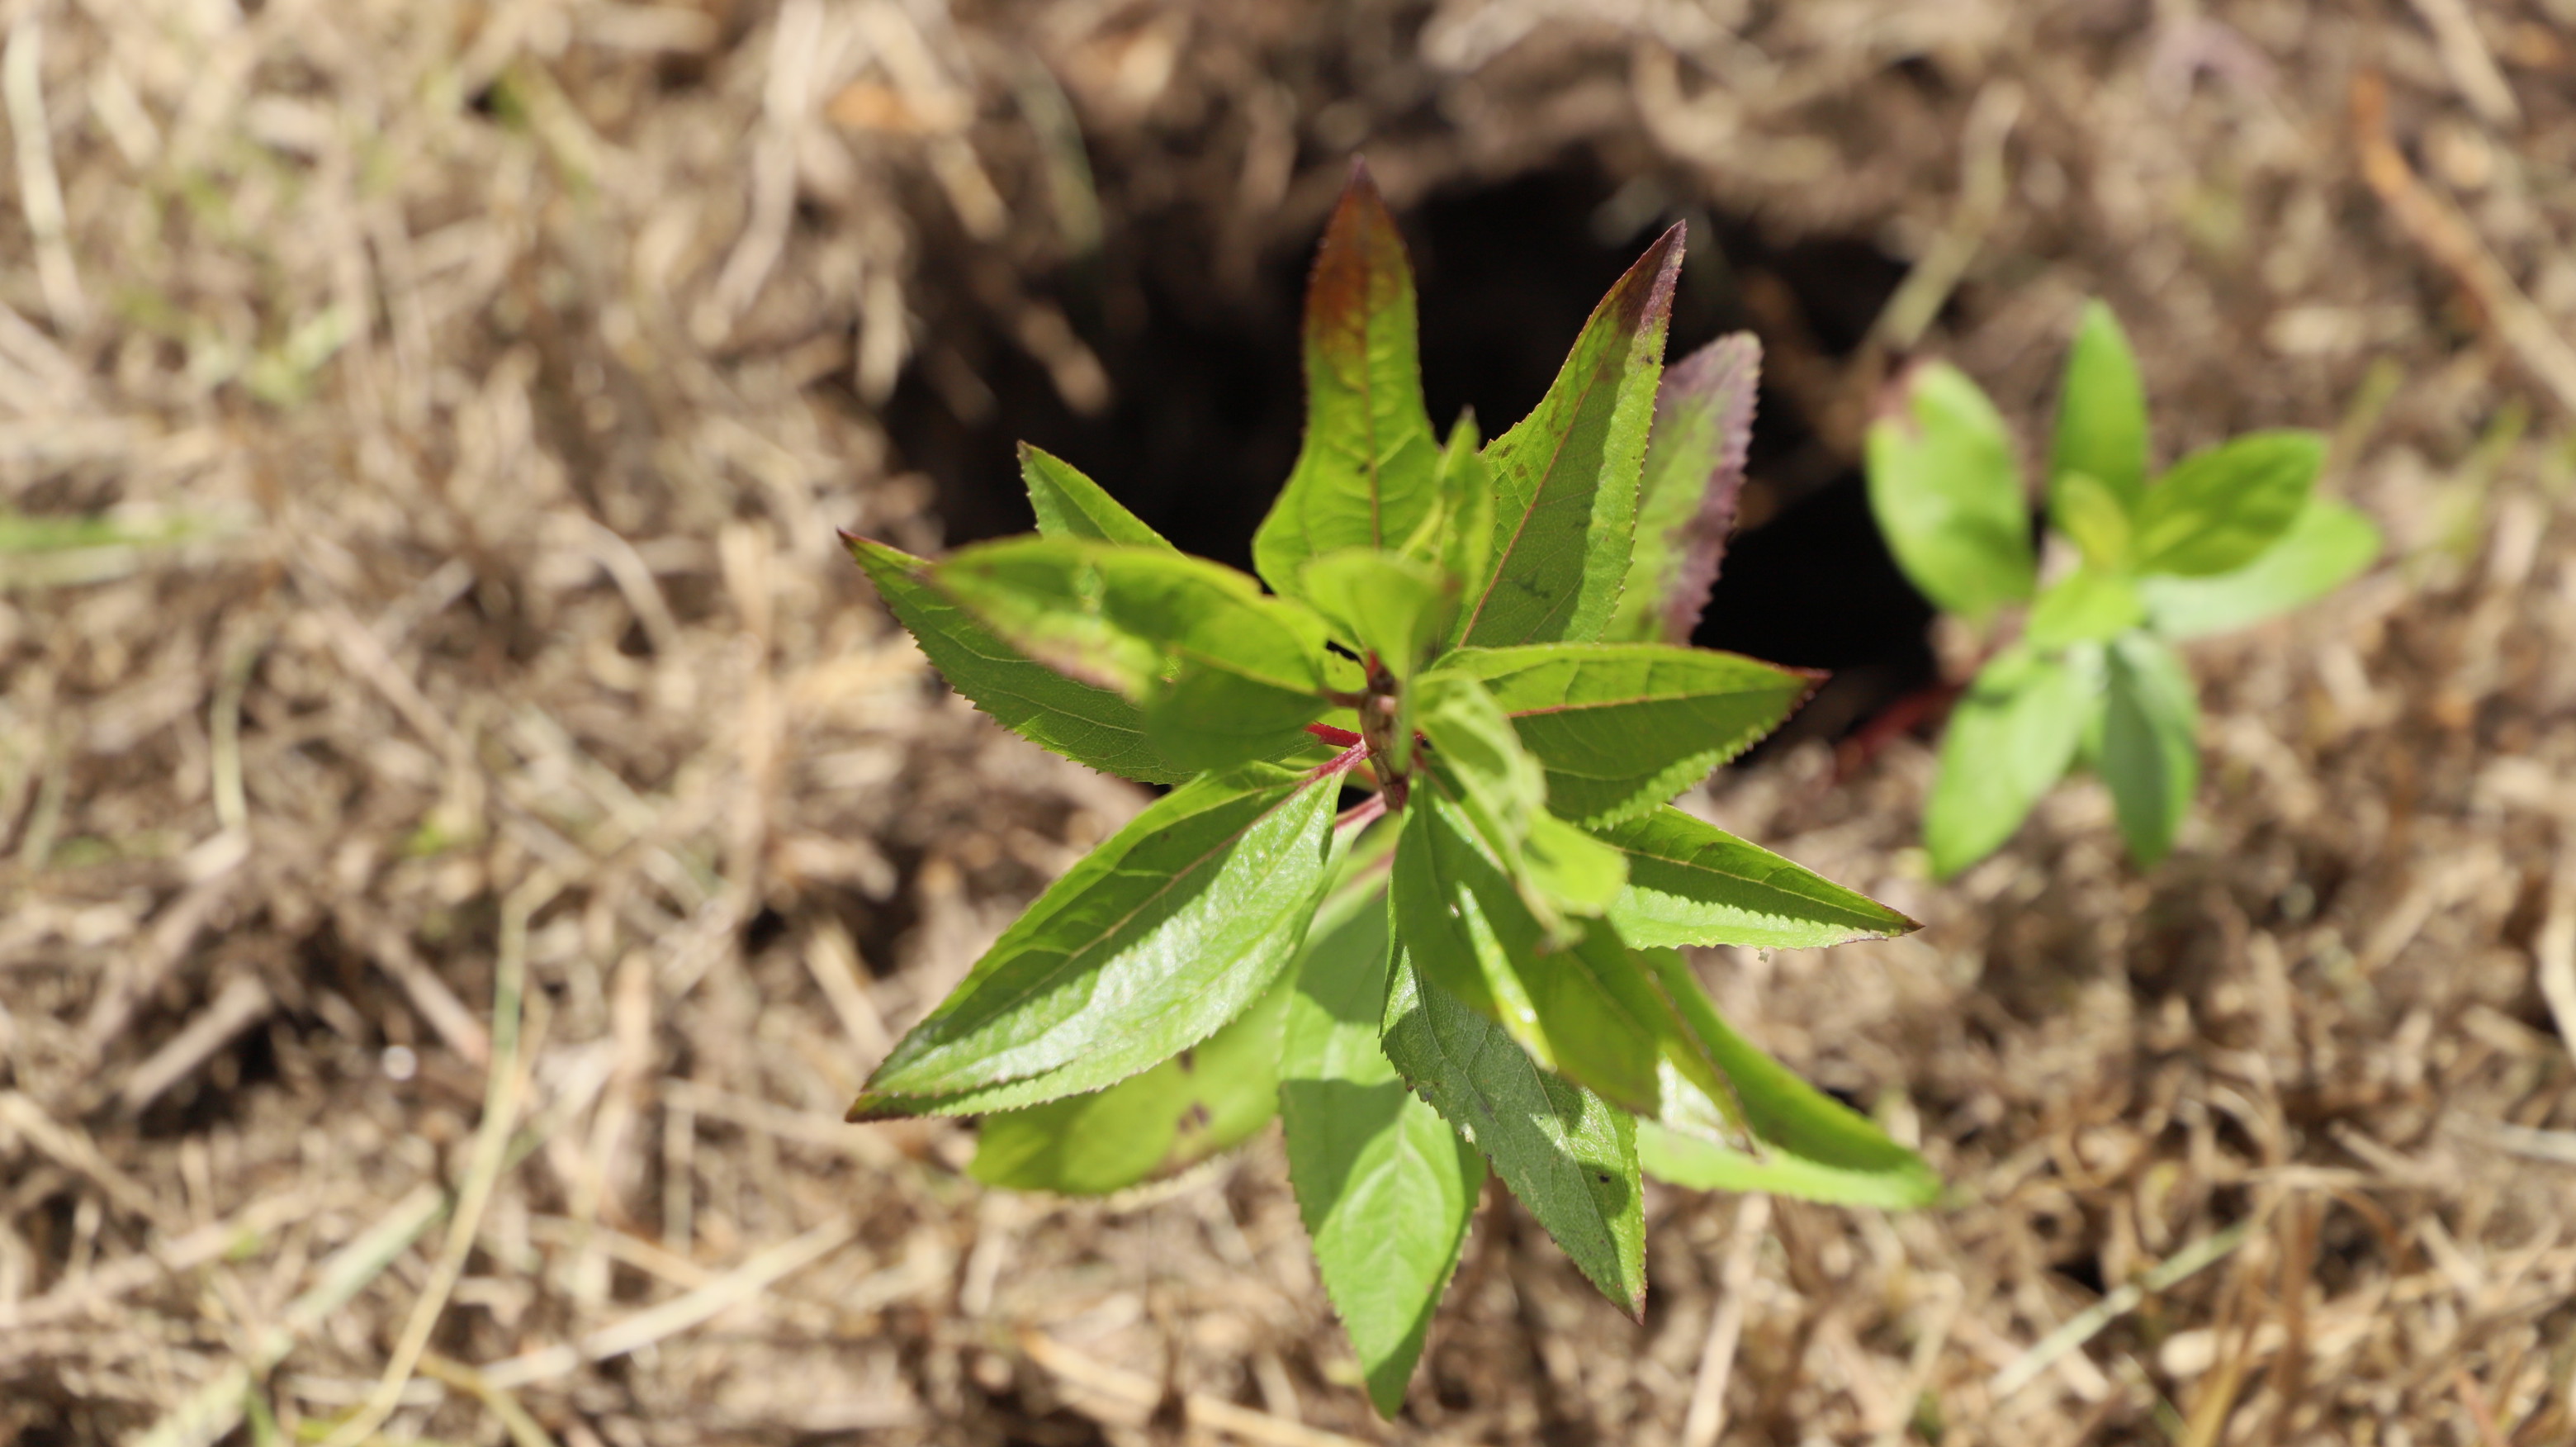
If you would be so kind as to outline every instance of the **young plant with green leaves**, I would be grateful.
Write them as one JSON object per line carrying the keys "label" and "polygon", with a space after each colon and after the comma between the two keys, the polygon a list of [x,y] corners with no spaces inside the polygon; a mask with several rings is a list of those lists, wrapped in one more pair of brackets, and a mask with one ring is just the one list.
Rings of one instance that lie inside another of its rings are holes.
{"label": "young plant with green leaves", "polygon": [[1421,400],[1411,275],[1399,235],[1365,172],[1356,169],[1316,259],[1303,330],[1309,417],[1301,457],[1253,544],[1260,580],[1179,552],[1064,461],[1024,448],[1022,467],[1040,530],[927,561],[854,537],[851,550],[948,682],[1005,725],[1072,760],[1169,790],[1046,891],[875,1071],[851,1118],[982,1114],[976,1177],[1016,1189],[1106,1193],[1208,1157],[1277,1117],[1321,1272],[1380,1411],[1397,1409],[1490,1169],[1611,1300],[1636,1313],[1645,1294],[1641,1171],[1678,1184],[1898,1207],[1923,1203],[1938,1187],[1923,1161],[1729,1029],[1678,952],[1689,946],[1816,947],[1913,929],[1905,917],[1672,806],[1674,798],[1777,724],[1814,686],[1810,675],[1687,645],[1715,570],[1741,476],[1758,356],[1749,338],[1725,338],[1666,371],[1662,355],[1682,236],[1667,233],[1603,299],[1537,410],[1489,443],[1465,420],[1441,438]]}
{"label": "young plant with green leaves", "polygon": [[1985,631],[1994,646],[1952,711],[1923,825],[1934,874],[1946,879],[2002,847],[2042,795],[2073,768],[2090,768],[2108,784],[2127,851],[2142,868],[2168,853],[2198,785],[2197,691],[2173,643],[2254,623],[2322,597],[2369,565],[2382,547],[2378,529],[2354,508],[2313,492],[2326,447],[2317,433],[2291,430],[2257,431],[2193,453],[2150,480],[2146,404],[2130,344],[2109,310],[2096,301],[2084,309],[2067,365],[2046,478],[2046,525],[2066,541],[2069,566],[2042,582],[2030,506],[2005,423],[1983,392],[1956,367],[1933,361],[1907,371],[1867,438],[1868,490],[1875,517],[1901,570],[1934,605]]}

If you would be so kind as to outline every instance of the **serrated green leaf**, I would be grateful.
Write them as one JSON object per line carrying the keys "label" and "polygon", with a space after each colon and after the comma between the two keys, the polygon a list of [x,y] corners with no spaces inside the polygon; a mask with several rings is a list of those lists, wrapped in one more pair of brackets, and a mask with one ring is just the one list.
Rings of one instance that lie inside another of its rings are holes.
{"label": "serrated green leaf", "polygon": [[[904,1038],[868,1081],[870,1096],[933,1098],[943,1110],[972,1111],[1035,1103],[1010,1096],[956,1097],[1041,1077],[1050,1098],[1092,1090],[1137,1074],[1210,1035],[1251,1001],[1298,949],[1328,876],[1339,781],[1266,763],[1201,777],[1156,801],[1056,882],[1009,928],[946,999]],[[903,1113],[921,1107],[863,1099],[854,1113]]]}
{"label": "serrated green leaf", "polygon": [[1511,721],[1479,682],[1460,672],[1425,674],[1414,690],[1412,720],[1430,746],[1432,769],[1417,773],[1418,787],[1450,800],[1473,835],[1516,881],[1523,898],[1550,938],[1568,942],[1574,935],[1564,924],[1565,915],[1599,915],[1624,883],[1624,869],[1617,853],[1546,811],[1547,787],[1539,762],[1527,752]]}
{"label": "serrated green leaf", "polygon": [[1324,689],[1325,632],[1322,621],[1301,605],[1264,596],[1255,580],[1220,565],[1147,547],[1025,535],[970,546],[931,566],[932,581],[1007,641],[1061,671],[1142,701],[1183,660],[1221,665],[1284,691],[1320,692]]}
{"label": "serrated green leaf", "polygon": [[1180,1170],[1234,1146],[1265,1125],[1277,1111],[1282,1024],[1292,992],[1291,973],[1284,970],[1252,1005],[1201,1044],[1106,1089],[984,1118],[968,1174],[990,1186],[1073,1195],[1106,1194]]}
{"label": "serrated green leaf", "polygon": [[1490,849],[1507,859],[1527,836],[1530,819],[1544,809],[1548,791],[1542,764],[1526,750],[1512,722],[1489,691],[1471,675],[1444,668],[1424,676],[1410,692],[1413,726],[1449,772],[1460,805]]}
{"label": "serrated green leaf", "polygon": [[2133,523],[2128,508],[2107,485],[2083,472],[2066,472],[2054,478],[2050,498],[2051,521],[2056,530],[2075,543],[2087,568],[2105,572],[2123,571],[2128,567],[2132,545]]}
{"label": "serrated green leaf", "polygon": [[2002,605],[2030,599],[2036,582],[2028,507],[2004,422],[1981,390],[1955,367],[1937,361],[1913,368],[1897,385],[1898,412],[1871,423],[1866,440],[1867,485],[1873,513],[1897,563],[1918,589],[1940,608],[1981,623]]}
{"label": "serrated green leaf", "polygon": [[1318,556],[1305,565],[1302,595],[1350,644],[1381,661],[1394,678],[1405,681],[1432,654],[1454,617],[1460,587],[1455,579],[1430,564],[1372,549],[1344,549]]}
{"label": "serrated green leaf", "polygon": [[2108,649],[2107,692],[2100,769],[2114,799],[2119,827],[2132,858],[2143,868],[2159,862],[2170,849],[2181,820],[2188,810],[2198,784],[2197,704],[2193,682],[2177,654],[2153,636],[2142,632],[2123,636]]}
{"label": "serrated green leaf", "polygon": [[1496,497],[1493,555],[1487,574],[1469,580],[1462,638],[1479,647],[1599,638],[1608,624],[1629,568],[1639,484],[1682,247],[1678,224],[1636,262],[1595,309],[1551,388],[1531,414],[1487,447]]}
{"label": "serrated green leaf", "polygon": [[1257,570],[1281,595],[1297,595],[1306,562],[1325,553],[1351,547],[1391,549],[1403,542],[1433,505],[1439,448],[1421,398],[1413,283],[1401,236],[1365,167],[1355,166],[1319,249],[1307,294],[1303,340],[1308,409],[1304,442],[1290,477],[1253,541]]}
{"label": "serrated green leaf", "polygon": [[2157,576],[2141,579],[2140,589],[2156,632],[2167,639],[2186,639],[2248,626],[2318,599],[2359,574],[2379,556],[2383,544],[2378,527],[2355,509],[2330,499],[2313,498],[2281,539],[2245,566],[2231,572],[2200,578]]}
{"label": "serrated green leaf", "polygon": [[2101,643],[2146,621],[2146,610],[2134,581],[2124,574],[2103,572],[2088,566],[2073,571],[2043,591],[2032,606],[2023,638],[2029,647],[2043,651],[2059,650],[2075,643]]}
{"label": "serrated green leaf", "polygon": [[2096,300],[2086,304],[2069,354],[2059,407],[2050,468],[2052,514],[2058,509],[2057,492],[2069,474],[2085,474],[2106,488],[2124,516],[2134,511],[2145,488],[2148,438],[2146,401],[2135,358],[2122,328],[2108,307]]}
{"label": "serrated green leaf", "polygon": [[1361,907],[1334,921],[1320,915],[1299,969],[1285,1024],[1280,1062],[1279,1103],[1291,1179],[1327,1294],[1341,1317],[1378,1412],[1391,1418],[1400,1406],[1435,1307],[1453,1273],[1485,1175],[1484,1161],[1432,1107],[1407,1089],[1378,1042],[1392,945],[1382,884]]}
{"label": "serrated green leaf", "polygon": [[1939,1179],[1916,1153],[1894,1142],[1876,1124],[1822,1093],[1731,1029],[1676,951],[1657,949],[1634,952],[1669,997],[1694,1038],[1732,1086],[1745,1123],[1767,1151],[1759,1160],[1723,1145],[1685,1110],[1668,1113],[1665,1130],[1640,1133],[1641,1152],[1652,1150],[1650,1169],[1662,1179],[1706,1189],[1766,1189],[1821,1200],[1899,1208],[1923,1205],[1938,1195]]}
{"label": "serrated green leaf", "polygon": [[1815,687],[1815,676],[1727,653],[1648,643],[1605,645],[1548,645],[1455,651],[1425,677],[1464,676],[1480,681],[1512,721],[1522,745],[1545,767],[1548,804],[1564,817],[1594,829],[1653,810],[1774,728]]}
{"label": "serrated green leaf", "polygon": [[[1493,546],[1495,501],[1492,471],[1481,451],[1477,426],[1471,413],[1460,417],[1443,448],[1437,471],[1435,508],[1425,516],[1403,549],[1406,556],[1435,564],[1462,588],[1467,581],[1486,577]],[[1454,646],[1465,621],[1463,609],[1454,606],[1440,640],[1444,647]]]}
{"label": "serrated green leaf", "polygon": [[1515,1039],[1535,1049],[1543,1063],[1552,1061],[1541,1019],[1512,959],[1533,957],[1547,941],[1547,933],[1497,863],[1472,843],[1474,827],[1456,802],[1425,789],[1410,803],[1403,816],[1390,883],[1393,927],[1414,953],[1414,963],[1450,994],[1505,1026]]}
{"label": "serrated green leaf", "polygon": [[1164,756],[1199,769],[1225,768],[1249,760],[1281,757],[1303,748],[1311,738],[1304,726],[1325,712],[1321,702],[1202,658],[1184,659],[1169,682],[1149,695],[1143,713],[1149,739]]}
{"label": "serrated green leaf", "polygon": [[1144,782],[1174,784],[1190,778],[1194,771],[1162,755],[1146,736],[1142,710],[1118,693],[1069,679],[1005,643],[925,581],[929,562],[868,539],[845,535],[846,544],[883,599],[951,687],[1001,724],[1044,748],[1095,769]]}
{"label": "serrated green leaf", "polygon": [[[1726,1100],[1726,1083],[1709,1057],[1697,1047],[1664,991],[1611,925],[1601,923],[1588,926],[1573,947],[1537,958],[1536,969],[1524,971],[1557,1049],[1558,1072],[1649,1118],[1660,1112],[1668,1089],[1668,1067],[1675,1068],[1702,1093]],[[1626,1080],[1641,1062],[1646,1081],[1631,1088]]]}
{"label": "serrated green leaf", "polygon": [[1990,659],[1955,707],[1941,749],[1939,769],[1925,812],[1925,839],[1936,877],[1947,879],[1998,849],[2018,828],[2040,796],[2066,773],[2097,689],[2087,672],[2062,656],[2043,655],[2016,645]]}
{"label": "serrated green leaf", "polygon": [[[1105,1064],[1087,1056],[1056,1068],[996,1084],[931,1095],[898,1095],[875,1091],[864,1093],[848,1111],[847,1120],[858,1122],[925,1116],[961,1116],[1013,1111],[1102,1088],[1104,1072],[1125,1071],[1110,1078],[1129,1079],[1142,1068],[1123,1055]],[[1349,907],[1347,896],[1356,876],[1364,876],[1364,887],[1381,890],[1391,861],[1395,831],[1383,825],[1354,839],[1336,834],[1331,845],[1334,858],[1326,873],[1332,882],[1311,918],[1318,923],[1345,917]],[[1319,745],[1294,764],[1308,768],[1329,758],[1334,751]]]}
{"label": "serrated green leaf", "polygon": [[1406,1080],[1483,1153],[1523,1205],[1603,1294],[1633,1316],[1642,1311],[1644,1290],[1642,1197],[1635,1145],[1635,1120],[1597,1095],[1540,1068],[1499,1025],[1423,979],[1409,961],[1409,943],[1400,945],[1384,1013],[1384,1052]]}
{"label": "serrated green leaf", "polygon": [[1630,1108],[1652,1112],[1659,1098],[1656,1063],[1664,1031],[1657,1002],[1635,988],[1623,946],[1607,927],[1589,927],[1570,937],[1557,938],[1519,892],[1501,862],[1480,848],[1465,814],[1436,788],[1424,788],[1408,807],[1392,875],[1393,918],[1404,945],[1429,980],[1499,1023],[1539,1063]]}
{"label": "serrated green leaf", "polygon": [[1114,689],[1142,705],[1147,735],[1161,755],[1188,768],[1216,768],[1302,746],[1304,725],[1323,713],[1337,666],[1350,671],[1341,686],[1357,686],[1356,670],[1326,651],[1324,622],[1300,603],[1264,596],[1252,579],[1216,564],[1151,548],[1078,540],[1024,537],[974,545],[933,566],[936,584],[1007,643],[1077,681]]}
{"label": "serrated green leaf", "polygon": [[2140,571],[2202,578],[2246,566],[2285,533],[2306,504],[2324,456],[2324,439],[2314,432],[2281,430],[2247,434],[2185,457],[2148,489],[2137,511],[2135,554]]}
{"label": "serrated green leaf", "polygon": [[1520,873],[1535,893],[1552,908],[1566,914],[1588,917],[1601,916],[1619,896],[1627,881],[1624,856],[1593,835],[1544,810],[1530,818],[1528,832],[1521,845]]}
{"label": "serrated green leaf", "polygon": [[1690,642],[1716,578],[1742,489],[1758,390],[1760,343],[1751,333],[1738,333],[1717,339],[1665,370],[1659,389],[1643,469],[1630,565],[1612,623],[1602,636],[1613,641]]}
{"label": "serrated green leaf", "polygon": [[1023,441],[1018,450],[1021,472],[1041,535],[1152,547],[1177,554],[1176,548],[1109,495],[1098,484],[1065,461]]}
{"label": "serrated green leaf", "polygon": [[1602,830],[1602,840],[1626,855],[1628,880],[1606,917],[1634,947],[1732,945],[1759,948],[1813,948],[1907,933],[1919,927],[1914,920],[1670,805]]}

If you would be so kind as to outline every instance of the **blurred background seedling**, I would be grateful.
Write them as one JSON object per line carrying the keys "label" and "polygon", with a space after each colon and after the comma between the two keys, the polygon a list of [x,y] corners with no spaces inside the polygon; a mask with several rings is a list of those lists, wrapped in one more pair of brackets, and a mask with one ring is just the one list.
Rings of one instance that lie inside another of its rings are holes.
{"label": "blurred background seedling", "polygon": [[2085,307],[2065,367],[2044,481],[2047,550],[2038,550],[2014,440],[1989,399],[1961,370],[1940,361],[1918,363],[1896,380],[1866,445],[1872,509],[1899,564],[1921,592],[1980,634],[1983,657],[1951,711],[1922,827],[1933,873],[1950,878],[2003,846],[2048,789],[2074,767],[2096,773],[2110,786],[2119,830],[2133,862],[2150,867],[2168,854],[2200,784],[2198,691],[2173,643],[2251,625],[2321,598],[2371,564],[2382,548],[2378,527],[2354,508],[2314,492],[2327,441],[2315,432],[2254,432],[2193,453],[2151,477],[2147,404],[2130,342],[2106,306]]}

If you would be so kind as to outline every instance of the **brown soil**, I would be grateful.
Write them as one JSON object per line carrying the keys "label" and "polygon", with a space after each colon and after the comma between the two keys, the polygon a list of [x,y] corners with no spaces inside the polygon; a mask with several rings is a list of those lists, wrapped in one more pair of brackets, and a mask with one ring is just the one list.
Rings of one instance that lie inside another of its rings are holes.
{"label": "brown soil", "polygon": [[[0,226],[0,1444],[307,1439],[388,1382],[388,1442],[1089,1442],[2559,1444],[2576,1436],[2576,570],[2575,8],[2565,0],[2189,5],[1624,0],[518,3],[29,3],[15,7],[0,71],[16,181]],[[1294,302],[1306,248],[1355,149],[1398,201],[1422,266],[1431,402],[1506,421],[1535,396],[1591,298],[1657,223],[1694,222],[1678,342],[1752,325],[1771,355],[1754,494],[1705,639],[1843,671],[1792,736],[1710,787],[1729,825],[1928,921],[1902,942],[1703,962],[1723,1005],[1774,1051],[1919,1142],[1954,1186],[1941,1208],[1903,1216],[1657,1191],[1643,1324],[1595,1298],[1507,1199],[1489,1200],[1402,1420],[1372,1420],[1309,1264],[1276,1143],[1106,1204],[985,1195],[961,1177],[968,1126],[842,1127],[856,1081],[1025,901],[1143,797],[1004,735],[947,695],[832,543],[845,525],[919,549],[1022,526],[1006,445],[1021,435],[1064,452],[1198,550],[1236,558],[1295,446]],[[1938,889],[1911,845],[1931,755],[1908,735],[1837,776],[1831,744],[1957,652],[1889,573],[1852,490],[1856,432],[1889,362],[1916,350],[1955,358],[2036,438],[2076,305],[2104,295],[2139,340],[2165,456],[2250,426],[2319,426],[2338,439],[2330,484],[2385,524],[2392,556],[2339,598],[2191,657],[2207,688],[2207,782],[2177,858],[2143,875],[2121,862],[2098,789],[2065,788],[2005,854]]]}

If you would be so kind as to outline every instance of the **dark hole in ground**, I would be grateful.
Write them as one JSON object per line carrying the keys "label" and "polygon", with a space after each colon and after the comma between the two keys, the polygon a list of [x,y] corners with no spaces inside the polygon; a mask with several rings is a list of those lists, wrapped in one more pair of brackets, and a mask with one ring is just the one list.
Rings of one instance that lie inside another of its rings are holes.
{"label": "dark hole in ground", "polygon": [[[925,343],[884,415],[904,462],[935,479],[951,546],[1032,526],[1013,452],[1021,439],[1068,458],[1185,550],[1248,568],[1250,538],[1296,456],[1304,406],[1296,327],[1313,238],[1266,259],[1247,285],[1224,286],[1212,272],[1210,238],[1184,214],[1128,217],[1094,272],[1056,282],[1053,293],[1110,374],[1115,401],[1097,416],[1076,415],[1039,364],[974,299],[995,289],[967,247],[935,247],[922,301]],[[1401,218],[1418,272],[1425,398],[1439,428],[1471,406],[1488,437],[1517,420],[1540,398],[1593,305],[1665,224],[1687,217],[1692,238],[1669,344],[1674,359],[1728,330],[1766,331],[1744,299],[1751,285],[1790,298],[1805,344],[1837,357],[1855,348],[1903,271],[1869,245],[1835,239],[1774,246],[1753,227],[1679,202],[1651,176],[1620,183],[1586,159],[1479,187],[1435,193]],[[1746,514],[1761,521],[1736,535],[1696,642],[1837,675],[1781,737],[1838,737],[1934,676],[1926,604],[1897,571],[1873,527],[1859,471],[1818,442],[1791,396],[1766,379],[1755,433]],[[1765,334],[1766,351],[1777,358],[1790,339]]]}
{"label": "dark hole in ground", "polygon": [[2097,1298],[2106,1292],[2106,1284],[2101,1273],[2099,1253],[2089,1250],[2079,1250],[2054,1265],[2056,1273]]}
{"label": "dark hole in ground", "polygon": [[208,1061],[201,1071],[182,1081],[149,1104],[134,1123],[138,1135],[145,1140],[168,1141],[240,1124],[260,1087],[280,1082],[282,1075],[272,1028],[292,1027],[252,1027]]}

